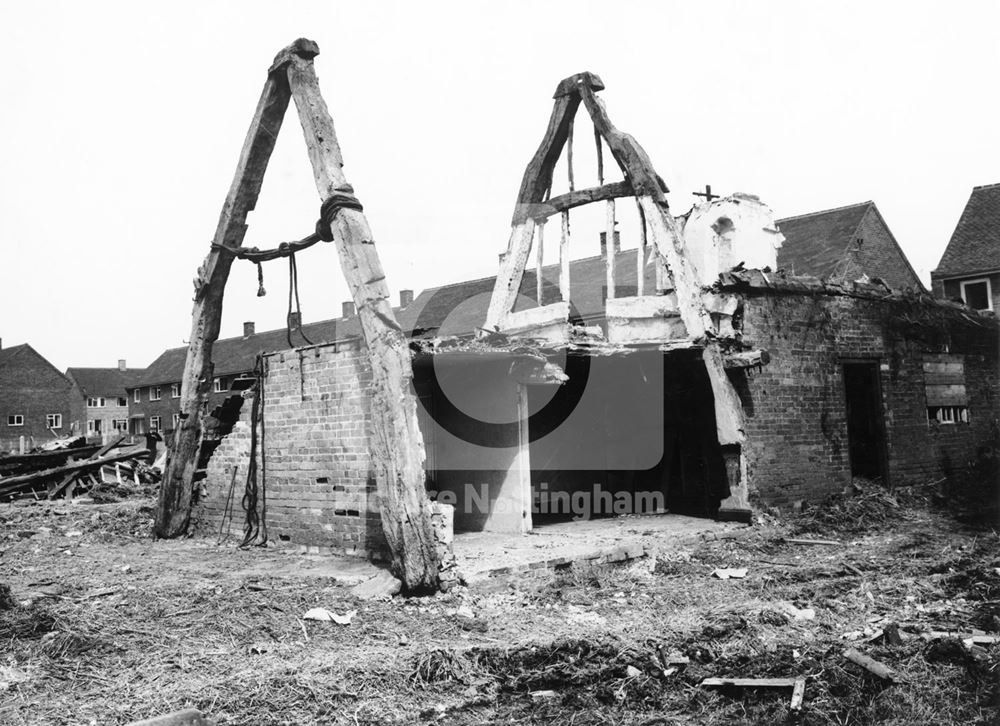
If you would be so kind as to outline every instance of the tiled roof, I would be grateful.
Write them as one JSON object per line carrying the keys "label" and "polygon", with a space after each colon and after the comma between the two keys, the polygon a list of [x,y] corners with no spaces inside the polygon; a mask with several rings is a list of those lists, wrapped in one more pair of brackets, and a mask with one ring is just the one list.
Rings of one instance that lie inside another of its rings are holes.
{"label": "tiled roof", "polygon": [[86,396],[98,396],[105,397],[124,396],[127,388],[133,387],[146,371],[142,369],[127,369],[123,371],[118,368],[88,368],[72,367],[67,369],[66,375],[76,382]]}
{"label": "tiled roof", "polygon": [[[447,285],[423,291],[407,308],[399,313],[399,321],[404,330],[419,336],[420,328],[438,328],[437,335],[459,335],[468,334],[483,326],[496,278],[495,276]],[[573,261],[570,265],[570,293],[571,311],[585,320],[603,316],[606,279],[606,267],[602,255]],[[636,294],[636,248],[617,252],[615,273],[616,296],[621,297]],[[520,289],[520,296],[514,307],[515,311],[536,306],[536,272],[532,269],[525,271]],[[549,304],[560,300],[558,287],[559,265],[543,266],[543,304]],[[645,292],[655,291],[655,272],[652,265],[646,265],[644,277]]]}
{"label": "tiled roof", "polygon": [[4,365],[15,358],[21,352],[29,348],[30,347],[26,344],[19,345],[0,349],[0,366]]}
{"label": "tiled roof", "polygon": [[873,202],[867,201],[862,203],[779,220],[777,224],[785,239],[783,246],[778,250],[777,263],[779,268],[795,275],[809,275],[824,279],[830,278],[844,261],[855,238],[858,228]]}
{"label": "tiled roof", "polygon": [[29,344],[21,344],[19,345],[0,349],[0,369],[18,357],[25,354],[33,357],[38,364],[43,365],[53,371],[60,377],[65,377],[63,373],[55,368],[55,366],[40,354]]}
{"label": "tiled roof", "polygon": [[975,186],[936,270],[932,273],[936,278],[981,273],[1000,269],[1000,184]]}

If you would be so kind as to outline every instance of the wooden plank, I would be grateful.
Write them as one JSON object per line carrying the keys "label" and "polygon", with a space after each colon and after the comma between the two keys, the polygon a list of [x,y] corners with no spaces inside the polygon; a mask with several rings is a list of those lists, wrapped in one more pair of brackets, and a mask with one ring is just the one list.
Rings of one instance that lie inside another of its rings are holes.
{"label": "wooden plank", "polygon": [[818,545],[839,546],[843,546],[843,543],[839,541],[814,539],[792,538],[785,538],[784,541],[789,544],[808,545]]}
{"label": "wooden plank", "polygon": [[645,271],[647,252],[647,229],[644,212],[636,199],[636,206],[639,214],[640,232],[640,237],[636,257],[636,278],[637,280],[636,295],[640,297],[644,295],[645,275]]}
{"label": "wooden plank", "polygon": [[797,711],[801,709],[804,700],[805,682],[805,678],[797,678],[794,683],[792,695],[789,706],[791,711]]}
{"label": "wooden plank", "polygon": [[[439,557],[431,523],[432,507],[425,490],[424,445],[417,418],[417,400],[412,388],[413,373],[408,342],[395,317],[386,279],[365,214],[358,209],[342,208],[330,226],[342,269],[354,299],[372,371],[371,444],[382,526],[391,553],[393,573],[402,580],[407,589],[436,588],[439,582]],[[288,65],[288,81],[305,137],[317,190],[321,198],[351,189],[342,169],[343,163],[332,118],[322,97],[311,58],[295,56]]]}
{"label": "wooden plank", "polygon": [[726,353],[723,357],[723,365],[725,369],[746,368],[765,365],[770,362],[770,353],[766,350],[753,349],[753,350]]}
{"label": "wooden plank", "polygon": [[[74,472],[69,474],[61,481],[49,490],[47,494],[47,498],[52,499],[68,486],[73,479],[78,475]],[[111,442],[97,450],[89,459],[99,459],[113,449],[120,445],[126,437],[123,434]]]}
{"label": "wooden plank", "polygon": [[138,447],[122,452],[105,456],[99,459],[90,459],[82,461],[75,461],[66,465],[28,474],[0,479],[0,494],[8,494],[23,488],[23,485],[69,472],[75,472],[100,466],[104,464],[135,457],[140,457],[150,453],[144,447]]}
{"label": "wooden plank", "polygon": [[797,682],[803,679],[791,678],[705,678],[699,685],[702,687],[727,687],[750,688],[794,688]]}
{"label": "wooden plank", "polygon": [[852,648],[848,649],[843,652],[843,657],[848,660],[864,668],[871,673],[884,680],[894,682],[897,678],[895,672],[880,662],[873,659]]}
{"label": "wooden plank", "polygon": [[[263,179],[289,100],[288,82],[282,73],[272,71],[267,78],[244,142],[231,186],[221,211],[212,246],[195,279],[195,293],[188,349],[181,385],[180,420],[170,443],[156,509],[154,531],[157,537],[170,538],[185,534],[190,518],[194,475],[203,435],[203,420],[214,381],[212,351],[220,330],[224,292],[234,258],[217,247],[242,247],[247,228],[246,216],[256,205]],[[276,60],[277,70],[287,61],[287,48]],[[307,42],[297,42],[299,50],[310,53]]]}

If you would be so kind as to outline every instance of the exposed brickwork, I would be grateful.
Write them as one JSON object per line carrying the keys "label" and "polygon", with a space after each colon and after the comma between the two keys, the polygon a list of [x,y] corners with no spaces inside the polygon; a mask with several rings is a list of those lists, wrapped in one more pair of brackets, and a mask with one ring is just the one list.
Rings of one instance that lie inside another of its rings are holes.
{"label": "exposed brickwork", "polygon": [[[57,436],[80,435],[83,431],[85,417],[83,396],[78,387],[55,368],[29,345],[20,345],[0,351],[0,364],[0,452],[18,450],[20,437],[24,436],[28,447],[50,441],[56,437],[46,427],[47,414],[59,414],[62,418],[62,426],[54,431]],[[8,416],[22,416],[23,424],[18,426],[8,425]]]}
{"label": "exposed brickwork", "polygon": [[923,286],[873,203],[862,219],[855,236],[856,242],[855,247],[849,255],[849,270],[840,278],[848,280],[858,279],[863,273],[871,277],[880,277],[892,288],[898,290],[922,290]]}
{"label": "exposed brickwork", "polygon": [[[738,384],[748,416],[747,472],[752,494],[769,503],[783,505],[800,499],[815,500],[840,489],[850,481],[843,362],[854,358],[879,362],[890,476],[893,485],[917,484],[934,480],[973,461],[978,448],[994,436],[1000,411],[1000,381],[998,377],[998,344],[996,326],[979,327],[964,325],[955,313],[914,305],[843,296],[793,294],[747,296],[745,300],[744,340],[771,353],[771,362]],[[939,353],[946,344],[951,353],[964,355],[970,423],[954,425],[928,424],[922,362],[924,353]]]}
{"label": "exposed brickwork", "polygon": [[[268,533],[273,542],[285,541],[323,551],[357,555],[381,555],[385,549],[369,455],[369,403],[371,376],[366,354],[357,342],[329,344],[267,355],[264,388],[265,427],[261,471],[266,471]],[[195,515],[204,531],[217,531],[232,478],[232,467],[238,464],[234,530],[240,531],[244,516],[240,503],[249,459],[251,400],[245,401],[238,426],[222,442],[209,463],[204,496]]]}

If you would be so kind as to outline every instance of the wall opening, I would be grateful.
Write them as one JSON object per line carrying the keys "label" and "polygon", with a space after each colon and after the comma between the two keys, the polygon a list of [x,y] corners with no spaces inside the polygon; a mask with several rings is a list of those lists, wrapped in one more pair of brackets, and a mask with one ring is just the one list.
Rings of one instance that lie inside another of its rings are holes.
{"label": "wall opening", "polygon": [[849,457],[852,476],[887,483],[885,453],[885,438],[879,378],[879,367],[877,361],[847,362],[843,363],[847,421]]}

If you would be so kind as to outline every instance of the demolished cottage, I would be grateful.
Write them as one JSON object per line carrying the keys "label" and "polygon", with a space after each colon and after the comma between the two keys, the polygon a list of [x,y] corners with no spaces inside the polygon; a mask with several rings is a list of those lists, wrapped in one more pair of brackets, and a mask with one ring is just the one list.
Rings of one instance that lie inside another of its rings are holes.
{"label": "demolished cottage", "polygon": [[[676,218],[667,206],[667,188],[636,141],[613,127],[597,94],[604,86],[594,74],[577,74],[558,85],[552,118],[542,144],[526,170],[499,276],[427,290],[404,309],[389,313],[408,340],[427,495],[449,504],[454,531],[526,532],[552,521],[625,513],[671,510],[709,517],[747,519],[753,502],[777,505],[822,498],[859,478],[897,486],[931,481],[966,468],[995,437],[998,417],[998,325],[996,317],[874,281],[826,281],[776,270],[782,234],[767,206],[749,194],[709,200]],[[357,335],[262,355],[256,386],[244,393],[240,418],[209,459],[193,516],[198,525],[215,533],[229,521],[265,523],[269,538],[335,552],[375,557],[395,548],[386,538],[384,490],[379,480],[385,448],[372,360],[378,361],[360,318]],[[572,162],[574,117],[582,104],[594,123],[600,185],[576,190]],[[599,256],[572,260],[571,210],[591,203],[605,204],[604,252]],[[630,197],[640,221],[635,239],[623,239],[617,224]],[[561,158],[568,171],[569,191],[553,196],[553,169]],[[623,181],[607,182],[602,169],[606,149],[622,173]],[[239,506],[249,471],[255,476],[249,512]],[[555,240],[560,262],[545,265],[544,240]]]}

